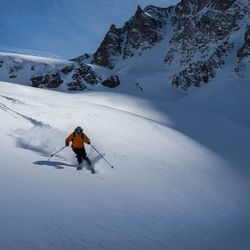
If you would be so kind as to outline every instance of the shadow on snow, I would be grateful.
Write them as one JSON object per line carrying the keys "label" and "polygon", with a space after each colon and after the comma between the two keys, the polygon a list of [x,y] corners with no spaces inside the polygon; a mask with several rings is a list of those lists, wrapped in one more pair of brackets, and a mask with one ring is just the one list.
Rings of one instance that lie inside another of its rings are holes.
{"label": "shadow on snow", "polygon": [[45,160],[43,161],[36,161],[32,164],[43,166],[49,166],[53,167],[57,169],[64,169],[64,166],[71,167],[77,167],[74,165],[65,163],[57,161],[51,161]]}

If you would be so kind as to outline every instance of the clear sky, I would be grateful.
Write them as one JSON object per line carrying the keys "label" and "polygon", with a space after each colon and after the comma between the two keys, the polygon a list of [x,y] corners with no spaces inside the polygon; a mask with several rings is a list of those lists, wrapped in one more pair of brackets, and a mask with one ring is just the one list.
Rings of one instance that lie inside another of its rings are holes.
{"label": "clear sky", "polygon": [[85,52],[94,52],[100,44],[104,36],[111,24],[115,24],[119,27],[134,14],[138,4],[143,8],[150,4],[157,6],[164,7],[175,4],[181,0],[85,0],[1,0],[0,27],[0,50],[4,51],[19,52],[54,56],[64,58],[73,58]]}

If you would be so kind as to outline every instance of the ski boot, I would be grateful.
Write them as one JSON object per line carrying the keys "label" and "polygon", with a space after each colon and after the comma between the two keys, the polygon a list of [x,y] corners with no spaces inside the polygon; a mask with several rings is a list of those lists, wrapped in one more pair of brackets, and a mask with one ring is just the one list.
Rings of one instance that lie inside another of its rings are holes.
{"label": "ski boot", "polygon": [[77,169],[78,170],[82,170],[83,166],[82,167],[82,163],[79,163]]}

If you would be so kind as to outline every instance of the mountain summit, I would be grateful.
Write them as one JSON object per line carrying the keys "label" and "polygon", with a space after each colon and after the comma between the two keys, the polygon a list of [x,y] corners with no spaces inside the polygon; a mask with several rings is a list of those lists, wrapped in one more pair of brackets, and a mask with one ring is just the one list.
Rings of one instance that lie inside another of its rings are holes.
{"label": "mountain summit", "polygon": [[[237,76],[244,77],[249,65],[249,34],[250,24],[249,20],[250,12],[250,5],[248,1],[244,0],[225,0],[221,1],[213,0],[205,0],[201,1],[193,0],[182,0],[179,4],[165,8],[161,8],[149,5],[143,11],[139,5],[134,16],[130,19],[120,28],[112,24],[106,35],[99,47],[92,57],[91,63],[103,66],[111,69],[120,70],[124,68],[130,68],[126,73],[133,72],[135,61],[138,69],[138,63],[137,58],[143,56],[147,50],[153,50],[152,54],[156,54],[152,57],[143,58],[143,66],[146,59],[150,65],[152,62],[165,70],[168,74],[170,83],[179,89],[186,90],[193,86],[200,86],[207,83],[216,76],[217,71],[225,67],[230,64]],[[165,44],[160,47],[159,44]],[[226,59],[230,57],[229,62]]]}

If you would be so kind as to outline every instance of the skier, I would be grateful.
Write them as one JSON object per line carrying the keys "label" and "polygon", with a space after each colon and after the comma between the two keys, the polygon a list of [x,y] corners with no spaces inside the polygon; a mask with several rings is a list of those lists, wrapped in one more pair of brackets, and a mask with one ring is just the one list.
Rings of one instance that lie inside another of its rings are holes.
{"label": "skier", "polygon": [[[77,168],[78,170],[82,169],[82,161],[85,160],[90,168],[91,164],[91,162],[87,156],[85,149],[84,143],[91,144],[91,141],[85,133],[83,133],[83,129],[79,126],[76,128],[75,128],[74,132],[69,135],[66,139],[65,141],[65,145],[66,147],[70,145],[68,144],[71,142],[73,143],[71,145],[72,149],[76,155],[76,157],[78,161],[79,166]],[[92,168],[91,170],[93,174],[94,173],[94,169]]]}

